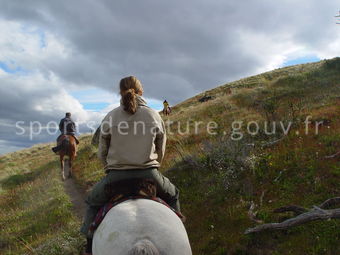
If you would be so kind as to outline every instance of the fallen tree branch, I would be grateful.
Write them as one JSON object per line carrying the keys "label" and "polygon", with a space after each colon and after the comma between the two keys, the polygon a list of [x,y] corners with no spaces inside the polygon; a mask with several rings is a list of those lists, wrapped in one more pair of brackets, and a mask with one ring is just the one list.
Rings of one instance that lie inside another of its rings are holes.
{"label": "fallen tree branch", "polygon": [[307,209],[299,206],[291,205],[290,206],[286,206],[278,208],[273,211],[274,213],[278,213],[289,212],[289,211],[293,212],[297,215],[301,214],[308,211]]}
{"label": "fallen tree branch", "polygon": [[334,157],[340,156],[340,151],[338,151],[338,152],[332,155],[326,156],[323,158],[327,159],[336,158]]}
{"label": "fallen tree branch", "polygon": [[308,210],[302,207],[292,205],[279,208],[274,210],[274,212],[278,213],[291,211],[299,214],[296,217],[288,219],[282,222],[278,223],[269,223],[257,226],[252,228],[248,228],[245,232],[245,234],[260,232],[266,230],[273,230],[286,229],[291,227],[296,226],[309,222],[318,220],[335,219],[340,219],[340,208],[332,209],[327,209],[340,203],[340,197],[335,197],[324,201],[321,205],[317,206],[313,206],[313,209]]}
{"label": "fallen tree branch", "polygon": [[336,198],[331,198],[325,201],[321,204],[318,206],[323,209],[327,209],[334,206],[338,204],[340,205],[340,197],[334,197]]}
{"label": "fallen tree branch", "polygon": [[266,148],[277,144],[284,139],[282,138],[284,137],[282,137],[278,139],[264,144],[260,146],[262,147],[260,148]]}
{"label": "fallen tree branch", "polygon": [[244,234],[246,234],[268,230],[286,229],[291,227],[300,225],[309,222],[317,220],[334,219],[340,219],[340,208],[336,209],[324,210],[321,211],[317,209],[314,209],[308,212],[301,214],[296,217],[286,220],[280,223],[271,223],[260,225],[256,227],[247,229]]}
{"label": "fallen tree branch", "polygon": [[[306,208],[294,205],[288,205],[290,206],[286,206],[278,208],[272,211],[275,213],[292,212],[296,213],[297,215],[308,211]],[[318,206],[319,208],[324,209],[329,209],[329,208],[339,204],[340,206],[340,197],[336,197],[328,199]]]}

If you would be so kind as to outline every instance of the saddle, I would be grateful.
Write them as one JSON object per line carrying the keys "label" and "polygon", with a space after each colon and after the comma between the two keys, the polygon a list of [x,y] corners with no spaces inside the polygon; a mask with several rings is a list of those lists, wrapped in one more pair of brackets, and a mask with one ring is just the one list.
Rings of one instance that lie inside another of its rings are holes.
{"label": "saddle", "polygon": [[61,144],[63,141],[63,140],[68,139],[68,136],[72,136],[75,140],[77,145],[79,144],[79,141],[75,135],[69,134],[61,134],[57,139],[57,145]]}
{"label": "saddle", "polygon": [[135,196],[156,197],[157,191],[157,189],[155,183],[152,179],[132,178],[131,179],[127,179],[119,181],[105,185],[104,191],[107,197],[111,197],[110,202],[114,202],[121,198]]}
{"label": "saddle", "polygon": [[79,143],[79,142],[77,138],[73,135],[68,135],[62,134],[58,136],[57,141],[57,146],[52,148],[52,150],[54,153],[59,154],[59,151],[62,150],[63,147],[68,147],[68,146],[70,142],[69,136],[71,136],[75,138],[77,146]]}
{"label": "saddle", "polygon": [[156,196],[157,194],[157,190],[155,182],[151,179],[133,178],[119,181],[105,185],[104,191],[107,196],[111,198],[109,202],[102,207],[97,214],[94,221],[91,225],[89,230],[92,235],[103,220],[107,213],[115,206],[125,201],[133,199],[147,199],[155,201],[160,203],[166,206],[174,212],[183,222],[185,218],[181,213],[176,211],[160,198]]}

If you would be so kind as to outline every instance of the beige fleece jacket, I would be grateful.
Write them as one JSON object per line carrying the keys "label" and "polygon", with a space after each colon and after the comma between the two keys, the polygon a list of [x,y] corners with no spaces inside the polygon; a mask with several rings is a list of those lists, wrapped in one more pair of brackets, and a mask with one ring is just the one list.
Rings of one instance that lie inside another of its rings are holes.
{"label": "beige fleece jacket", "polygon": [[127,169],[142,169],[154,167],[158,168],[164,156],[166,141],[166,132],[163,120],[156,111],[148,107],[143,97],[137,96],[138,108],[136,114],[130,114],[124,110],[122,105],[108,113],[102,122],[99,140],[99,145],[98,156],[103,163],[105,171],[112,169],[122,170]]}

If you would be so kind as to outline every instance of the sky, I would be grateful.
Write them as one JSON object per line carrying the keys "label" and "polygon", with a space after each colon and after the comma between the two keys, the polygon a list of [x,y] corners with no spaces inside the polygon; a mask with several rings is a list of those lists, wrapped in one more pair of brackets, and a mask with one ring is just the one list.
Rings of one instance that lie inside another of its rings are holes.
{"label": "sky", "polygon": [[0,0],[0,136],[0,154],[32,146],[33,144],[54,141],[58,134],[58,130],[51,134],[51,121],[59,122],[66,112],[71,112],[79,127],[79,133],[90,132],[98,125],[107,112],[119,105],[118,85],[121,78],[131,75],[137,76],[143,84],[146,100],[152,108],[159,110],[165,98],[172,106],[203,91],[231,81],[280,67],[340,56],[340,25],[336,25],[340,5],[338,1],[301,0],[297,1],[289,0],[274,1],[266,0],[246,0],[242,1],[202,0],[170,1],[148,0],[139,1],[123,0],[61,0],[57,1],[37,0]]}

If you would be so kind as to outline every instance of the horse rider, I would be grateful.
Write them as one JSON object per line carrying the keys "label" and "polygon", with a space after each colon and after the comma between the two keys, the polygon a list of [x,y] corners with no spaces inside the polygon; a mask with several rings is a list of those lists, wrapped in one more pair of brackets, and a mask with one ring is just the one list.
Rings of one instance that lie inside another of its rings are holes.
{"label": "horse rider", "polygon": [[167,100],[164,100],[163,105],[163,111],[167,110],[169,106],[169,102],[168,104]]}
{"label": "horse rider", "polygon": [[76,131],[76,126],[72,119],[71,118],[71,113],[69,112],[67,112],[64,118],[60,120],[59,127],[59,129],[61,133],[58,137],[57,140],[57,146],[52,148],[53,152],[57,153],[57,152],[61,150],[61,143],[60,139],[65,135],[70,135],[74,137],[76,141],[77,144],[79,144],[79,140],[77,139],[75,135]]}
{"label": "horse rider", "polygon": [[111,197],[104,191],[107,184],[111,184],[115,182],[134,178],[151,179],[155,182],[157,189],[157,195],[177,211],[180,212],[179,195],[178,189],[171,183],[169,179],[163,176],[158,170],[163,159],[166,145],[166,133],[164,123],[158,112],[148,107],[146,102],[142,96],[143,90],[141,82],[135,76],[130,76],[120,80],[120,93],[121,97],[120,106],[108,113],[102,122],[99,138],[98,156],[104,166],[106,176],[94,186],[86,201],[88,208],[80,231],[87,236],[86,254],[92,254],[92,234],[89,228],[100,208],[110,201]]}

